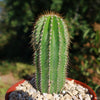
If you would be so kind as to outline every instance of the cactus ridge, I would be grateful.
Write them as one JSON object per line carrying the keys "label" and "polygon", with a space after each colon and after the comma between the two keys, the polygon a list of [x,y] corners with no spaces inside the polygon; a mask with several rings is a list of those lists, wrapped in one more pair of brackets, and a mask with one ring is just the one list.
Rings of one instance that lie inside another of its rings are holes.
{"label": "cactus ridge", "polygon": [[59,93],[63,86],[65,82],[66,72],[66,67],[68,60],[68,53],[69,39],[69,35],[67,30],[66,25],[62,18],[57,15],[56,16],[53,12],[52,14],[47,14],[40,17],[38,21],[37,21],[32,35],[32,39],[34,43],[35,49],[35,56],[36,74],[36,83],[37,89],[41,91],[43,93]]}
{"label": "cactus ridge", "polygon": [[44,17],[42,17],[41,20],[38,21],[36,25],[32,35],[34,37],[32,38],[34,42],[34,47],[35,45],[34,49],[35,47],[35,54],[34,58],[35,56],[34,60],[36,67],[37,65],[36,70],[36,86],[39,91],[40,89],[40,85],[41,81],[40,83],[41,79],[40,77],[41,73],[40,60],[40,47],[41,37],[41,33],[44,23]]}
{"label": "cactus ridge", "polygon": [[51,37],[50,52],[50,56],[49,54],[50,60],[50,67],[49,65],[50,69],[50,93],[56,92],[57,90],[57,70],[59,59],[59,36],[58,31],[57,20],[56,16],[54,16],[52,17],[51,28]]}
{"label": "cactus ridge", "polygon": [[46,18],[45,17],[45,21],[44,26],[42,32],[41,44],[40,51],[41,54],[40,55],[41,69],[41,90],[44,91],[49,90],[47,89],[48,85],[49,71],[49,66],[48,68],[49,64],[48,60],[49,56],[49,46],[48,48],[49,44],[49,40],[48,42],[49,38],[49,34],[50,26],[49,28],[50,24],[50,17]]}

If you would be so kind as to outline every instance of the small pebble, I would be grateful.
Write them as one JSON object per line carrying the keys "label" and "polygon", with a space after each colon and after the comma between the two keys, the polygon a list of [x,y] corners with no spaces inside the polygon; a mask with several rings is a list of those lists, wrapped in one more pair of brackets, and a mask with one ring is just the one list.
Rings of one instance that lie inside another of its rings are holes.
{"label": "small pebble", "polygon": [[82,96],[83,95],[79,94],[79,99],[82,100],[83,100]]}
{"label": "small pebble", "polygon": [[67,92],[63,90],[62,93],[63,94],[65,94]]}
{"label": "small pebble", "polygon": [[45,93],[42,94],[34,88],[33,89],[32,83],[34,83],[34,79],[30,80],[32,81],[25,81],[21,84],[16,87],[16,91],[10,93],[9,98],[9,100],[92,100],[93,96],[94,95],[89,94],[89,93],[88,89],[83,87],[83,86],[80,85],[75,83],[73,79],[72,81],[66,80],[66,82],[60,94],[54,94],[56,93],[51,94]]}

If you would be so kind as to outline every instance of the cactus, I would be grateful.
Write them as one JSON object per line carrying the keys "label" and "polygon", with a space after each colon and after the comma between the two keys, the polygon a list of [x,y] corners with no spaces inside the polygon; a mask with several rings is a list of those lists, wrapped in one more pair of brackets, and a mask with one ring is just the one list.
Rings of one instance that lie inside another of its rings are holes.
{"label": "cactus", "polygon": [[41,91],[43,93],[59,93],[61,90],[65,82],[66,74],[66,67],[68,60],[68,52],[69,40],[69,36],[66,25],[62,17],[61,18],[58,14],[52,13],[47,13],[49,14],[45,14],[40,17],[35,24],[32,36],[32,45],[34,45],[35,50],[35,54],[34,59],[36,67],[36,85],[37,89]]}

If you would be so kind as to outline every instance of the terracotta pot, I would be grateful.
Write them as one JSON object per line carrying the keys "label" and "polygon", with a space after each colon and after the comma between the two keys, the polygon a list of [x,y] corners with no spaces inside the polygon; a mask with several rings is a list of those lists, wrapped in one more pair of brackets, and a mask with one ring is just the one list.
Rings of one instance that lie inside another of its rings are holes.
{"label": "terracotta pot", "polygon": [[[79,84],[84,87],[88,89],[91,95],[92,93],[93,97],[93,100],[97,100],[97,97],[95,93],[92,89],[93,88],[91,88],[87,85],[86,84],[76,80],[73,81],[78,84]],[[20,81],[15,84],[8,89],[5,96],[5,100],[8,100],[8,97],[11,92],[15,91],[17,86],[25,81],[26,80],[21,80],[23,81]],[[66,79],[72,81],[70,80],[74,80],[70,78],[66,78]]]}

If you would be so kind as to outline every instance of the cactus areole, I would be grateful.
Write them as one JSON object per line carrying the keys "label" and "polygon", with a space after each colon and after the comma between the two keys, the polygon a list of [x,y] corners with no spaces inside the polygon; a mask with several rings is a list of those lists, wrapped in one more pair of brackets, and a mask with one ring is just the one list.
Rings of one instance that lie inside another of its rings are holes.
{"label": "cactus areole", "polygon": [[34,45],[35,50],[34,59],[36,67],[36,85],[37,89],[41,91],[43,93],[58,93],[60,92],[62,88],[65,83],[66,75],[66,71],[68,60],[68,52],[69,40],[69,36],[66,25],[63,19],[58,15],[54,13],[47,13],[49,14],[45,14],[40,17],[39,18],[36,22],[34,28],[32,35],[32,45]]}

